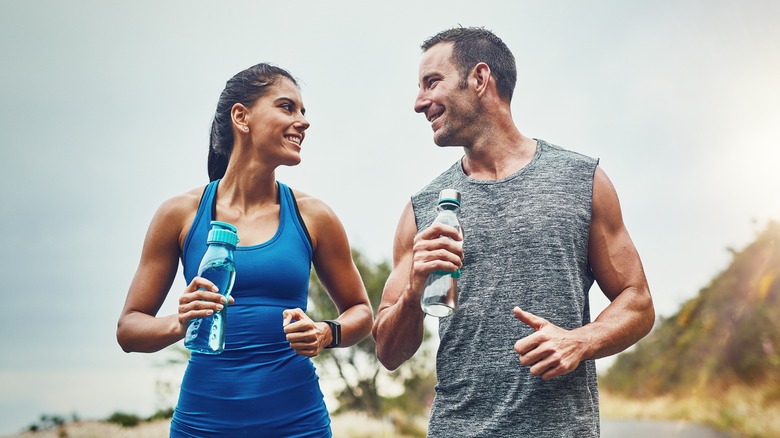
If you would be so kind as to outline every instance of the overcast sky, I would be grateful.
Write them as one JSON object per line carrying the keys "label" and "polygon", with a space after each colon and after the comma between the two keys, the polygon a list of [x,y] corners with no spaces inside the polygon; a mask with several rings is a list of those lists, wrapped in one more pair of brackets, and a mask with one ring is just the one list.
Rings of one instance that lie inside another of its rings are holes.
{"label": "overcast sky", "polygon": [[[147,415],[160,407],[153,390],[164,355],[124,354],[115,341],[115,328],[150,219],[163,200],[207,182],[206,159],[208,132],[216,101],[228,77],[262,60],[280,65],[298,77],[311,126],[303,146],[303,164],[279,170],[277,178],[328,203],[342,219],[352,244],[375,261],[389,259],[394,228],[408,197],[462,155],[458,149],[439,150],[433,143],[429,124],[413,110],[421,41],[439,31],[456,25],[483,26],[496,32],[516,54],[519,75],[512,110],[521,132],[600,159],[620,195],[626,223],[643,260],[659,315],[669,316],[730,263],[728,248],[742,249],[770,219],[780,219],[780,80],[780,3],[773,1],[603,1],[369,2],[151,1],[0,1],[0,143],[3,147],[1,204],[0,271],[5,290],[0,299],[6,311],[0,345],[0,434],[15,431],[36,421],[42,412],[100,419],[117,410]],[[162,311],[173,312],[183,284],[179,278]],[[597,311],[606,305],[595,287],[592,294]]]}

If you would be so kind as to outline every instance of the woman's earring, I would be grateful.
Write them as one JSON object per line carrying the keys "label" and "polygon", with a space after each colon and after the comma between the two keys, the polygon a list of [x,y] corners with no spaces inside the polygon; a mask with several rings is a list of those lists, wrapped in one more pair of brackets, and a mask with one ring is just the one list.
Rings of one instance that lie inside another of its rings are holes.
{"label": "woman's earring", "polygon": [[247,126],[243,126],[243,128],[242,128],[244,132],[249,132],[249,127]]}

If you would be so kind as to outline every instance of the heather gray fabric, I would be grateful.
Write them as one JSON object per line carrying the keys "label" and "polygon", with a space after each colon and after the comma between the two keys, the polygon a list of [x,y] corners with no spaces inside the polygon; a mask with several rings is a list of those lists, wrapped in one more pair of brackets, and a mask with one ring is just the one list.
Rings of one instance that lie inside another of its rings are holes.
{"label": "heather gray fabric", "polygon": [[513,347],[517,340],[532,333],[532,329],[514,318],[512,308],[518,306],[569,330],[590,322],[588,292],[594,281],[587,265],[587,247],[591,214],[593,177],[598,161],[539,140],[536,154],[527,166],[505,179],[494,181],[475,181],[463,173],[460,161],[411,198],[418,230],[426,228],[433,222],[438,193],[445,188],[455,188],[462,193],[461,223],[463,228],[465,258],[459,285],[459,308],[453,316],[441,319],[439,326],[440,344],[436,361],[438,381],[428,432],[428,437],[599,437],[599,412],[595,361],[585,361],[572,373],[546,382],[530,374],[529,369],[521,365]]}

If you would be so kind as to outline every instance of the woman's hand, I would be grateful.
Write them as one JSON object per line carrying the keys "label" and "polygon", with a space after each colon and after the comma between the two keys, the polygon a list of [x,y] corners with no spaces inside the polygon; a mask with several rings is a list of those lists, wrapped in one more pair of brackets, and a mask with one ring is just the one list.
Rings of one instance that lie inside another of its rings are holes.
{"label": "woman's hand", "polygon": [[292,349],[299,355],[309,357],[315,357],[328,345],[332,342],[332,334],[330,331],[330,326],[324,322],[316,322],[312,320],[299,308],[287,309],[283,311],[283,326],[286,337]]}
{"label": "woman's hand", "polygon": [[185,333],[190,321],[197,318],[201,318],[209,316],[223,309],[226,304],[233,304],[234,300],[232,296],[227,301],[224,296],[220,294],[218,288],[210,281],[204,278],[196,276],[183,292],[179,299],[178,314],[178,320],[182,329],[182,333]]}

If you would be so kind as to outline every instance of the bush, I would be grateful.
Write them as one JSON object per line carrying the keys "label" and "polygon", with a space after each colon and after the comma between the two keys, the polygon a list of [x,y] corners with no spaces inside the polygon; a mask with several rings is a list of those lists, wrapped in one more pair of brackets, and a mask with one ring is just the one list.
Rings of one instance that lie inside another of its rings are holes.
{"label": "bush", "polygon": [[59,415],[42,414],[39,423],[31,424],[28,428],[29,432],[34,432],[51,429],[57,427],[61,426],[65,424],[65,418]]}
{"label": "bush", "polygon": [[106,419],[107,422],[117,424],[124,427],[133,427],[138,425],[142,420],[137,415],[120,412],[116,412]]}
{"label": "bush", "polygon": [[155,421],[160,420],[171,419],[173,415],[174,409],[172,408],[165,408],[167,409],[162,409],[157,411],[151,416],[146,420],[148,421]]}

